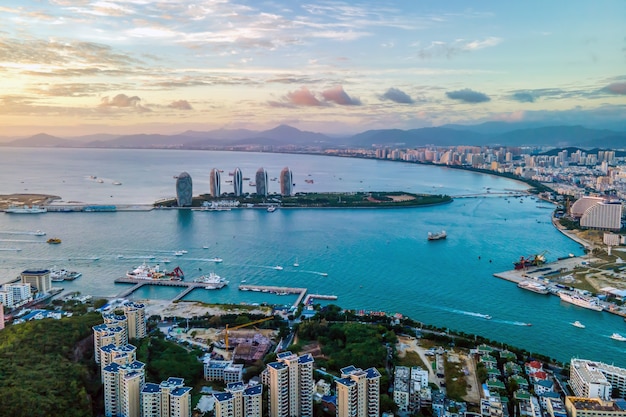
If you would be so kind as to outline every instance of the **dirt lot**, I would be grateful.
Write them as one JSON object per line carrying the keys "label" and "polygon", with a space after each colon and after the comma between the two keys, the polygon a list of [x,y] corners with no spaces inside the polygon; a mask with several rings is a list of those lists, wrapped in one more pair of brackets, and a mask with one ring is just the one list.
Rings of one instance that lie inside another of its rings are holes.
{"label": "dirt lot", "polygon": [[190,318],[207,314],[213,315],[232,314],[248,314],[271,315],[271,307],[258,307],[251,309],[247,306],[242,306],[240,309],[235,306],[209,306],[203,303],[187,301],[181,301],[174,303],[169,301],[157,300],[138,300],[146,305],[146,315],[149,317],[153,315],[159,315],[163,318],[166,317],[177,317]]}

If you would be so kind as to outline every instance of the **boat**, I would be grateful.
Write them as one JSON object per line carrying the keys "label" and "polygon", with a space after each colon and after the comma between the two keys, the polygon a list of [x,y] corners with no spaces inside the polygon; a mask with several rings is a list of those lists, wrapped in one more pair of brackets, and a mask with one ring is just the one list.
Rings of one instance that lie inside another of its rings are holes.
{"label": "boat", "polygon": [[204,244],[203,249],[209,249],[209,246],[205,245]]}
{"label": "boat", "polygon": [[47,243],[52,244],[60,244],[62,242],[60,238],[51,238],[47,240]]}
{"label": "boat", "polygon": [[293,265],[294,267],[298,267],[300,266],[297,257],[296,260]]}
{"label": "boat", "polygon": [[589,309],[595,311],[602,311],[603,309],[596,298],[584,296],[576,293],[569,293],[561,290],[558,294],[561,300],[566,302],[580,307]]}
{"label": "boat", "polygon": [[32,214],[47,213],[47,208],[36,205],[28,206],[26,205],[22,206],[12,205],[5,209],[5,213],[14,214]]}
{"label": "boat", "polygon": [[283,266],[277,265],[271,268],[273,268],[273,269],[281,271],[285,268],[281,267]]}
{"label": "boat", "polygon": [[442,240],[447,238],[447,234],[443,229],[441,232],[435,233],[429,232],[428,235],[428,239],[429,241]]}
{"label": "boat", "polygon": [[111,184],[116,185],[122,185],[122,183],[118,181],[115,181]]}
{"label": "boat", "polygon": [[227,285],[228,285],[229,281],[221,277],[213,272],[208,275],[203,275],[195,279],[194,278],[194,282],[205,284],[207,284],[206,289],[218,289],[222,288]]}
{"label": "boat", "polygon": [[211,262],[220,263],[224,260],[223,259],[218,257],[213,257],[215,258],[211,258],[207,261]]}
{"label": "boat", "polygon": [[57,269],[56,266],[49,270],[49,274],[51,281],[55,282],[66,281],[64,280],[71,281],[82,276],[82,273],[74,271],[69,271],[63,268],[61,269]]}
{"label": "boat", "polygon": [[519,270],[524,269],[528,267],[535,266],[539,266],[544,264],[546,260],[544,254],[545,252],[540,254],[536,254],[528,257],[521,256],[519,261],[514,262],[514,269]]}
{"label": "boat", "polygon": [[482,316],[483,318],[487,320],[491,320],[492,318],[492,316],[486,314]]}
{"label": "boat", "polygon": [[574,321],[576,322],[570,323],[575,327],[582,328],[586,328],[584,327],[586,326],[579,321]]}
{"label": "boat", "polygon": [[522,289],[528,290],[539,294],[543,294],[544,295],[549,294],[549,289],[545,286],[535,281],[523,281],[517,284],[517,286]]}
{"label": "boat", "polygon": [[40,230],[36,230],[33,234],[33,235],[38,236],[45,236],[46,234],[46,233]]}
{"label": "boat", "polygon": [[174,254],[176,256],[182,256],[184,254],[183,251],[175,251]]}
{"label": "boat", "polygon": [[146,280],[182,280],[184,277],[183,271],[177,266],[173,271],[169,272],[165,270],[161,270],[158,264],[154,266],[148,266],[145,262],[141,265],[140,265],[131,271],[128,271],[126,275],[128,278]]}
{"label": "boat", "polygon": [[618,333],[613,333],[610,337],[611,339],[619,341],[626,341],[626,337],[623,336]]}
{"label": "boat", "polygon": [[329,276],[328,275],[328,273],[323,272],[319,274],[322,276],[325,277]]}
{"label": "boat", "polygon": [[271,213],[272,212],[276,211],[276,207],[274,206],[269,206],[267,209],[267,211]]}

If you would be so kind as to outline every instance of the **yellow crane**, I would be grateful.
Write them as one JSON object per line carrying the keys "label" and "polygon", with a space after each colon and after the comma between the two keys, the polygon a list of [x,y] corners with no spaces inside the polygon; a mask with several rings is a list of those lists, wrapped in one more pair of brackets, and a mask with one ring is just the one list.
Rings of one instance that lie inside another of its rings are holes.
{"label": "yellow crane", "polygon": [[224,332],[224,336],[226,352],[230,351],[229,350],[229,330],[234,330],[249,326],[260,323],[270,320],[274,319],[274,316],[270,316],[272,317],[268,317],[258,320],[257,320],[240,325],[232,327],[229,328],[228,324],[227,323]]}

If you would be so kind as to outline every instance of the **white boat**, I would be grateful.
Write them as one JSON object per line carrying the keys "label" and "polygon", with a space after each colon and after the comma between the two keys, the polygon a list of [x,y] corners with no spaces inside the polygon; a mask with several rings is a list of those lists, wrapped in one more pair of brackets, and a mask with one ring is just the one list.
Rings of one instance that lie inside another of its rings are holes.
{"label": "white boat", "polygon": [[203,284],[207,284],[206,289],[219,289],[224,287],[224,286],[228,285],[229,281],[221,277],[213,272],[211,272],[208,276],[204,275],[198,278],[194,279],[194,282],[202,283]]}
{"label": "white boat", "polygon": [[218,257],[215,257],[208,260],[210,262],[220,263],[224,260],[223,259]]}
{"label": "white boat", "polygon": [[51,281],[58,282],[67,280],[70,281],[80,277],[82,273],[74,271],[69,271],[63,268],[58,270],[56,266],[49,270],[49,274]]}
{"label": "white boat", "polygon": [[440,232],[436,233],[429,232],[427,237],[429,241],[442,240],[447,238],[447,234],[444,229]]}
{"label": "white boat", "polygon": [[182,280],[184,277],[183,271],[177,266],[172,272],[168,272],[165,270],[160,270],[160,266],[158,264],[154,266],[148,266],[145,262],[131,271],[127,272],[126,276],[133,279],[152,280],[166,279],[173,280]]}
{"label": "white boat", "polygon": [[574,321],[576,322],[570,323],[575,327],[582,328],[586,328],[584,327],[586,326],[579,321]]}
{"label": "white boat", "polygon": [[329,276],[328,275],[328,273],[323,272],[319,274],[322,276],[325,277]]}
{"label": "white boat", "polygon": [[293,265],[294,267],[298,267],[300,266],[297,257],[296,260]]}
{"label": "white boat", "polygon": [[618,333],[614,333],[611,335],[611,339],[618,341],[626,341],[626,337],[623,336]]}
{"label": "white boat", "polygon": [[274,206],[269,206],[267,209],[267,211],[271,213],[272,212],[276,211],[276,207]]}
{"label": "white boat", "polygon": [[209,249],[209,246],[205,245],[204,247],[203,245],[203,249]]}
{"label": "white boat", "polygon": [[175,251],[174,254],[176,256],[182,256],[184,254],[183,251]]}
{"label": "white boat", "polygon": [[116,185],[122,185],[122,183],[118,181],[115,181],[111,184]]}
{"label": "white boat", "polygon": [[28,206],[26,205],[22,206],[10,205],[5,211],[5,213],[14,214],[33,214],[46,213],[47,211],[46,207],[41,207],[37,205]]}
{"label": "white boat", "polygon": [[603,309],[599,302],[596,298],[584,296],[576,293],[571,293],[560,291],[558,294],[561,300],[566,302],[580,307],[589,309],[595,311],[603,311]]}
{"label": "white boat", "polygon": [[33,233],[36,236],[45,236],[46,234],[46,233],[40,230],[38,230]]}
{"label": "white boat", "polygon": [[536,293],[546,295],[544,294],[549,294],[549,291],[547,287],[535,281],[523,281],[517,284],[517,286],[522,289],[528,290]]}
{"label": "white boat", "polygon": [[280,271],[284,269],[282,266],[278,265],[277,265],[273,267],[273,269],[278,270]]}

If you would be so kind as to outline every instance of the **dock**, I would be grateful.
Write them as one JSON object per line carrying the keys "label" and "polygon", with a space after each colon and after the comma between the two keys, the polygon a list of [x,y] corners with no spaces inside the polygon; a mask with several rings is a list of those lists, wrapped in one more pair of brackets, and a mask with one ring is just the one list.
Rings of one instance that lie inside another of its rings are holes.
{"label": "dock", "polygon": [[293,305],[296,309],[303,301],[305,305],[314,299],[336,300],[338,297],[335,295],[329,295],[311,294],[307,295],[307,288],[287,287],[270,286],[248,285],[239,285],[239,291],[250,291],[270,293],[281,295],[294,294],[299,294]]}
{"label": "dock", "polygon": [[584,259],[580,257],[566,257],[568,258],[561,259],[538,266],[533,266],[522,269],[505,271],[493,274],[495,277],[507,280],[515,283],[519,283],[528,279],[542,279],[549,278],[553,275],[564,272],[573,270],[575,267],[588,264],[589,259]]}
{"label": "dock", "polygon": [[134,286],[127,289],[117,295],[116,298],[125,298],[129,296],[138,289],[146,285],[170,286],[183,288],[185,289],[170,301],[178,301],[195,289],[198,288],[206,288],[208,284],[199,282],[189,282],[170,280],[157,280],[137,279],[125,277],[120,277],[113,282],[117,283],[130,284],[135,284]]}

